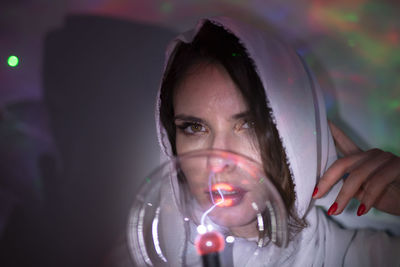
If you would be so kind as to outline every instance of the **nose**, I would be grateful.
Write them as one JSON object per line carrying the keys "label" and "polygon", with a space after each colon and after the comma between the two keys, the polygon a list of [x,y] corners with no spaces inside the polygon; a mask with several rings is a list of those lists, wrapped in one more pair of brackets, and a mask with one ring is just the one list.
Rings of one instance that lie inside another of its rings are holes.
{"label": "nose", "polygon": [[209,149],[227,150],[231,150],[230,143],[231,143],[229,133],[219,132],[213,134],[210,145],[209,144]]}
{"label": "nose", "polygon": [[[215,173],[219,173],[225,171],[232,170],[234,167],[234,163],[228,153],[220,152],[222,153],[218,153],[211,155],[213,156],[208,157],[208,163],[209,169]],[[224,134],[216,134],[213,138],[210,146],[209,149],[216,150],[221,150],[232,151],[232,148],[230,144],[232,143],[228,135]]]}
{"label": "nose", "polygon": [[209,170],[210,170],[214,173],[219,173],[227,170],[231,168],[232,163],[231,163],[225,158],[224,158],[223,154],[215,154],[217,155],[212,155],[208,157],[208,162],[207,160]]}

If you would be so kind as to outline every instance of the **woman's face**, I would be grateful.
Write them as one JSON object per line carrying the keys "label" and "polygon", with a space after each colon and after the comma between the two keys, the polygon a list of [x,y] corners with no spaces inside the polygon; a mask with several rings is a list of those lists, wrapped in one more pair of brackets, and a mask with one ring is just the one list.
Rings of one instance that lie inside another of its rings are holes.
{"label": "woman's face", "polygon": [[[195,150],[216,149],[229,150],[246,156],[260,163],[261,159],[253,126],[250,120],[248,108],[239,90],[227,72],[220,64],[211,64],[203,66],[195,66],[174,91],[174,120],[176,127],[176,150],[178,155]],[[223,170],[217,161],[192,165],[188,163],[182,165],[182,169],[188,182],[189,189],[201,207],[206,208],[216,201],[221,192],[224,194],[226,203],[218,206],[210,215],[213,220],[226,226],[251,226],[251,229],[255,229],[254,225],[257,212],[249,210],[254,204],[262,202],[263,194],[262,186],[257,183],[249,182],[248,174],[244,174],[242,170]],[[215,170],[212,188],[210,184],[210,176],[206,172],[210,171],[210,165],[214,164],[211,168]],[[247,232],[247,230],[237,230]]]}
{"label": "woman's face", "polygon": [[210,64],[205,66],[198,66],[194,67],[175,90],[174,95],[174,110],[176,130],[176,150],[178,155],[189,151],[207,149],[220,149],[233,151],[246,156],[260,162],[259,152],[257,150],[256,139],[249,116],[249,110],[239,90],[227,72],[221,65],[214,64]]}

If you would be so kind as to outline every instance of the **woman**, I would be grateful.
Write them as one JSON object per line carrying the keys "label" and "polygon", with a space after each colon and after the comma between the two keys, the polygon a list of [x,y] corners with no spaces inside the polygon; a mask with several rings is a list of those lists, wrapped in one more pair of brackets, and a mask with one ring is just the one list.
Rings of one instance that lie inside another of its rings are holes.
{"label": "woman", "polygon": [[[297,54],[277,38],[271,30],[260,30],[225,17],[201,20],[195,29],[178,37],[168,48],[166,66],[158,101],[156,116],[160,143],[165,154],[170,157],[194,150],[209,149],[223,149],[239,153],[260,162],[281,195],[289,215],[291,239],[283,254],[274,254],[274,248],[265,247],[261,256],[253,257],[251,252],[257,247],[251,237],[252,233],[244,228],[236,234],[244,239],[233,247],[233,266],[391,266],[400,262],[399,256],[394,252],[400,249],[400,239],[390,238],[384,233],[340,229],[317,205],[329,206],[328,215],[339,215],[352,197],[357,197],[361,202],[357,215],[362,216],[373,206],[400,216],[400,201],[398,185],[400,180],[399,157],[376,149],[364,152],[359,149],[332,123],[330,131],[321,94],[314,78]],[[331,133],[344,157],[338,161]],[[340,178],[348,173],[344,183]],[[178,249],[176,253],[184,253]]]}

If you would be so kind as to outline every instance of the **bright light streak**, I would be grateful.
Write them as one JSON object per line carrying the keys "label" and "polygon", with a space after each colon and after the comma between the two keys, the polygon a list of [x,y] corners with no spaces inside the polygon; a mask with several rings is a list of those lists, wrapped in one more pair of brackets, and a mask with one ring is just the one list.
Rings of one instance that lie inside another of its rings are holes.
{"label": "bright light streak", "polygon": [[[264,232],[264,223],[261,213],[257,213],[257,217],[258,227],[259,232]],[[258,242],[258,246],[261,247],[263,246],[263,240],[265,239],[261,238],[260,238]]]}
{"label": "bright light streak", "polygon": [[207,228],[202,224],[197,227],[197,231],[199,234],[203,234],[207,232]]}
{"label": "bright light streak", "polygon": [[272,242],[276,242],[277,238],[277,222],[275,214],[271,203],[269,202],[271,201],[267,201],[267,203],[266,203],[270,213],[271,221],[271,240]]}
{"label": "bright light streak", "polygon": [[217,206],[223,203],[224,202],[224,198],[222,193],[220,189],[218,187],[218,191],[221,197],[221,201],[219,201],[213,204],[214,205],[209,208],[209,209],[205,211],[201,218],[201,225],[204,225],[204,222],[207,215]]}
{"label": "bright light streak", "polygon": [[209,187],[211,200],[213,201],[213,206],[212,206],[207,210],[205,211],[201,217],[201,221],[200,224],[204,226],[204,222],[207,215],[217,206],[223,203],[224,202],[224,198],[220,188],[217,188],[218,191],[220,195],[221,199],[221,200],[215,203],[212,194],[212,187],[211,183],[214,173],[211,172],[210,176],[209,177]]}
{"label": "bright light streak", "polygon": [[233,236],[227,236],[226,238],[226,242],[229,243],[233,243],[235,239]]}
{"label": "bright light streak", "polygon": [[153,265],[147,253],[144,238],[143,224],[144,218],[143,220],[145,211],[144,207],[142,207],[139,213],[138,235],[139,241],[138,239],[139,243],[140,250],[146,263],[151,266],[153,266]]}
{"label": "bright light streak", "polygon": [[167,262],[167,260],[164,256],[161,250],[161,248],[159,244],[158,235],[158,223],[159,219],[160,207],[158,207],[156,211],[156,213],[152,223],[152,233],[154,246],[156,251],[158,255],[161,259],[162,261]]}
{"label": "bright light streak", "polygon": [[260,232],[264,231],[264,224],[262,216],[260,213],[257,214],[258,228]]}

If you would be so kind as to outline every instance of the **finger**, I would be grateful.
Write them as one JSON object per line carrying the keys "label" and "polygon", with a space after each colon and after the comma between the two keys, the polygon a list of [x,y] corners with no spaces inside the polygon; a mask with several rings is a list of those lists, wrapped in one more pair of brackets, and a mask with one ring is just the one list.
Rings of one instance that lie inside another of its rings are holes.
{"label": "finger", "polygon": [[385,212],[395,215],[399,215],[400,217],[400,198],[399,200],[400,192],[400,176],[399,176],[395,179],[396,180],[387,186],[387,187],[381,195],[373,205],[373,207],[374,207]]}
{"label": "finger", "polygon": [[357,193],[367,180],[370,178],[392,158],[385,152],[379,150],[375,156],[370,157],[351,171],[349,177],[345,180],[341,189],[337,197],[335,202],[337,207],[335,212],[333,212],[334,215],[338,215],[342,212],[349,202]]}
{"label": "finger", "polygon": [[346,174],[350,172],[359,165],[370,158],[375,156],[382,151],[378,149],[373,149],[368,151],[355,154],[336,160],[328,169],[321,178],[316,187],[318,191],[312,196],[315,198],[319,198],[325,195],[331,188],[334,185]]}
{"label": "finger", "polygon": [[328,121],[329,126],[334,140],[336,145],[340,151],[341,152],[346,156],[358,153],[362,151],[343,131],[334,124],[332,122]]}
{"label": "finger", "polygon": [[360,216],[368,212],[372,206],[375,206],[379,199],[386,190],[390,189],[391,184],[400,177],[400,158],[396,157],[391,153],[387,152],[383,152],[388,159],[385,163],[379,170],[375,172],[373,176],[365,182],[362,190],[361,191],[359,200],[361,202],[356,215]]}

